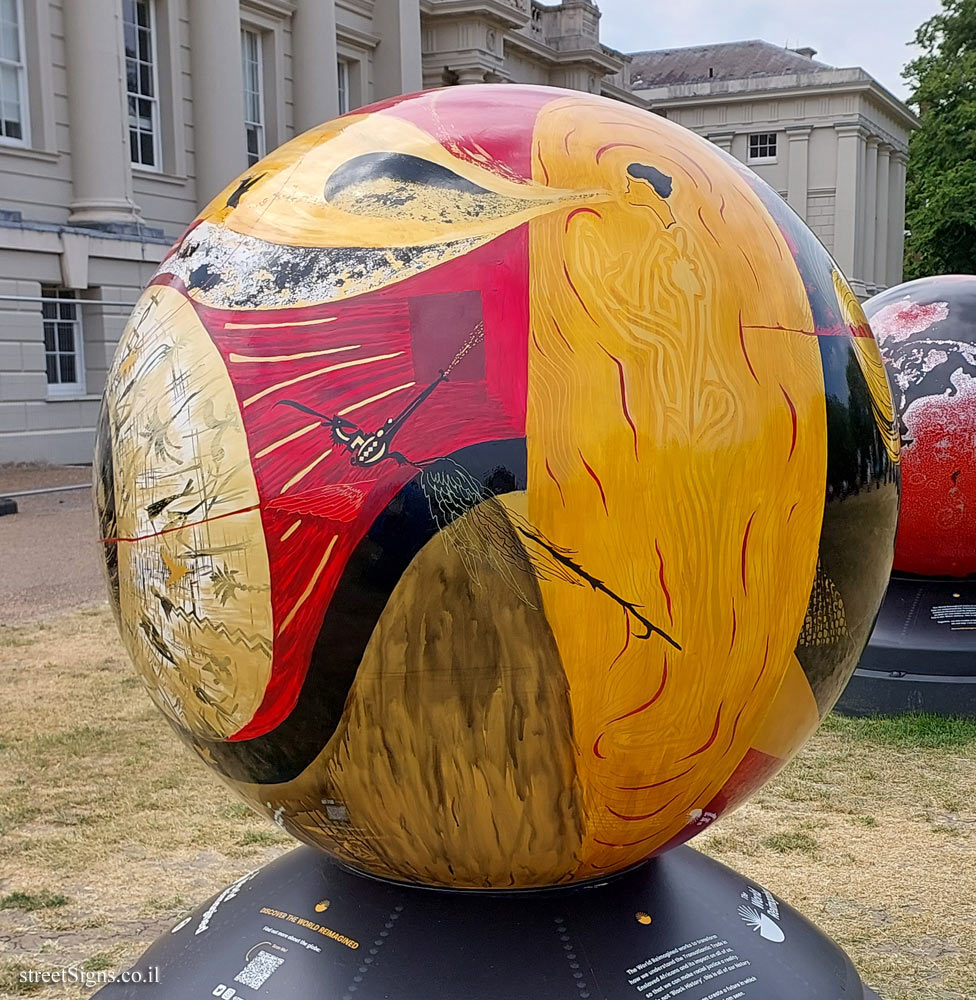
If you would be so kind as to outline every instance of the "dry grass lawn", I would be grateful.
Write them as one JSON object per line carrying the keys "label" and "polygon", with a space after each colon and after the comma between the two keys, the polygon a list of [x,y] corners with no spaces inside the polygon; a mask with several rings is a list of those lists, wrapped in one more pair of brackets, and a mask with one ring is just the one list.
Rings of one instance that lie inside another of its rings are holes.
{"label": "dry grass lawn", "polygon": [[[100,609],[68,615],[36,625],[0,629],[0,999],[26,995],[17,975],[22,968],[55,969],[78,962],[92,969],[123,968],[161,931],[235,877],[287,849],[290,841],[240,803],[174,737],[145,695],[119,644],[109,612]],[[937,720],[869,721],[831,719],[790,768],[741,811],[698,840],[698,846],[764,884],[802,911],[847,949],[865,977],[888,1000],[971,1000],[976,994],[976,724]],[[34,987],[43,1000],[84,995],[78,987]]]}

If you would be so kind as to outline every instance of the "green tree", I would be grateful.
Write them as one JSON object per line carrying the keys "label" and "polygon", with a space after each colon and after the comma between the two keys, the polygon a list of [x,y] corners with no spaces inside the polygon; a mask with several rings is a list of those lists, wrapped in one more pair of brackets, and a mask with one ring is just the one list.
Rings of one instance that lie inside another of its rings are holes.
{"label": "green tree", "polygon": [[909,231],[905,251],[905,279],[943,273],[976,273],[976,0],[943,0],[941,11],[920,26],[914,38],[922,53],[905,67],[903,75],[912,90],[909,102],[919,114],[921,127],[910,139],[906,197],[906,227]]}

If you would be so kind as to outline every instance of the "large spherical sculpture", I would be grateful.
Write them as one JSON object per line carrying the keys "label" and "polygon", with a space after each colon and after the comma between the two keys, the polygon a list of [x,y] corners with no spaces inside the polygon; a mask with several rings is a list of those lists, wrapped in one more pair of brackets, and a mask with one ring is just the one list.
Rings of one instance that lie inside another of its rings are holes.
{"label": "large spherical sculpture", "polygon": [[481,86],[416,95],[351,114],[291,141],[234,181],[199,216],[161,266],[124,332],[108,382],[97,455],[102,538],[123,638],[155,702],[180,734],[233,788],[291,833],[357,869],[391,879],[453,887],[522,888],[600,879],[686,840],[747,797],[792,756],[836,700],[861,652],[888,579],[897,511],[897,431],[879,354],[856,300],[824,249],[775,194],[704,140],[660,118],[602,98],[542,88]]}
{"label": "large spherical sculpture", "polygon": [[976,478],[976,276],[955,275],[924,278],[890,288],[864,304],[882,353],[894,394],[903,439],[902,462],[903,496],[892,579],[878,621],[862,660],[838,707],[853,714],[921,712],[976,716]]}
{"label": "large spherical sculpture", "polygon": [[924,277],[889,289],[866,302],[865,309],[887,365],[902,422],[903,448],[903,502],[894,563],[895,570],[930,576],[965,576],[976,573],[976,275]]}

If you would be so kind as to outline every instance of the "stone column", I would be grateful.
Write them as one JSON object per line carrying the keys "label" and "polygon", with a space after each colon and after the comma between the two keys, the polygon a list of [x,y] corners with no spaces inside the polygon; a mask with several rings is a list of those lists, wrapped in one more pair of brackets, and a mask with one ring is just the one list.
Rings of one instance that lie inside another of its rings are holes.
{"label": "stone column", "polygon": [[837,124],[835,128],[837,139],[837,170],[836,177],[834,258],[858,295],[864,295],[862,264],[863,234],[859,225],[860,217],[860,207],[863,197],[863,172],[865,137],[865,130],[859,124]]}
{"label": "stone column", "polygon": [[334,0],[297,0],[292,33],[295,130],[300,133],[339,116],[335,4]]}
{"label": "stone column", "polygon": [[197,205],[202,208],[247,166],[245,136],[239,0],[194,0],[189,4],[196,190]]}
{"label": "stone column", "polygon": [[373,19],[374,32],[382,39],[377,47],[373,66],[374,80],[374,99],[379,100],[404,93],[412,93],[423,88],[419,0],[383,0],[374,6]]}
{"label": "stone column", "polygon": [[475,66],[471,67],[459,67],[455,69],[458,85],[468,85],[484,83],[487,70],[482,66]]}
{"label": "stone column", "polygon": [[887,266],[888,284],[893,285],[901,283],[903,275],[905,212],[905,189],[907,154],[895,149],[890,155],[889,166],[889,241]]}
{"label": "stone column", "polygon": [[877,168],[879,139],[873,135],[866,138],[865,149],[863,216],[864,233],[862,275],[866,285],[872,285],[876,282],[875,273],[876,236],[878,222],[877,217]]}
{"label": "stone column", "polygon": [[787,202],[802,219],[806,220],[809,182],[809,138],[813,128],[806,126],[786,128],[788,143],[788,181]]}
{"label": "stone column", "polygon": [[125,66],[120,4],[115,0],[69,0],[63,7],[67,93],[71,147],[71,168],[73,192],[68,223],[97,227],[140,225],[141,220],[133,196],[128,133],[128,116],[125,92]]}
{"label": "stone column", "polygon": [[887,265],[890,237],[889,202],[889,160],[892,147],[882,142],[878,147],[877,162],[877,220],[874,271],[875,284],[882,286],[888,286],[888,276]]}

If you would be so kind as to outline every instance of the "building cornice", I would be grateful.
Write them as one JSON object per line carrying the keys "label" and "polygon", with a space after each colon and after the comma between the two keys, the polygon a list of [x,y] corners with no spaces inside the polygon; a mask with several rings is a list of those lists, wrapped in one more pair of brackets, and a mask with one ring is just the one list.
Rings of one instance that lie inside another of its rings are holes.
{"label": "building cornice", "polygon": [[527,0],[514,0],[510,2],[503,0],[421,0],[420,7],[421,14],[428,18],[471,16],[484,20],[491,20],[507,29],[519,29],[530,23],[531,13]]}
{"label": "building cornice", "polygon": [[379,44],[382,39],[378,36],[337,22],[336,27],[336,36],[338,40],[344,42],[360,47],[375,49]]}
{"label": "building cornice", "polygon": [[609,83],[605,81],[601,81],[600,88],[600,95],[646,110],[648,110],[647,102],[631,91]]}
{"label": "building cornice", "polygon": [[686,107],[719,103],[740,103],[768,97],[790,97],[823,94],[846,93],[867,93],[901,125],[909,132],[919,127],[919,119],[909,107],[900,101],[863,70],[854,68],[764,77],[750,77],[730,80],[708,81],[663,87],[643,88],[638,81],[633,89],[653,106],[679,105]]}
{"label": "building cornice", "polygon": [[[615,58],[612,50],[601,48],[573,49],[563,50],[555,49],[530,37],[518,33],[504,36],[504,47],[518,49],[531,55],[539,61],[552,66],[585,65],[598,71],[603,75],[619,72],[624,64],[624,57]],[[634,94],[642,107],[647,107],[647,100],[640,95]]]}
{"label": "building cornice", "polygon": [[292,17],[297,9],[296,4],[287,0],[241,0],[240,6],[243,13],[251,11],[270,17],[280,19],[286,19]]}

